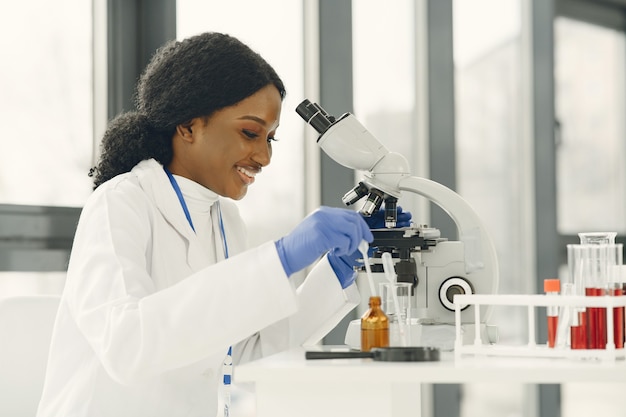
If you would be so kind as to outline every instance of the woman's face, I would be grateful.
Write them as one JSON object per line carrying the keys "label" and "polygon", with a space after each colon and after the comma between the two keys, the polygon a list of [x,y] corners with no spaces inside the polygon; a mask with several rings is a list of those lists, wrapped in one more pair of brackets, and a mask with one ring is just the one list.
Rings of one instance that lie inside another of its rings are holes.
{"label": "woman's face", "polygon": [[270,163],[272,152],[272,142],[279,124],[282,102],[279,92],[275,86],[269,85],[234,105],[217,111],[207,119],[199,118],[193,119],[189,126],[178,126],[173,139],[174,156],[169,168],[172,173],[186,177],[222,196],[238,200],[244,197],[248,189],[262,169]]}

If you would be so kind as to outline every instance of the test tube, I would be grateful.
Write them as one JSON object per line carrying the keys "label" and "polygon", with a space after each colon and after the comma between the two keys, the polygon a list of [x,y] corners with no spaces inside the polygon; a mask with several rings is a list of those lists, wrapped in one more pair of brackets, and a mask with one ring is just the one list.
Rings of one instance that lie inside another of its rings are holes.
{"label": "test tube", "polygon": [[[612,296],[620,296],[624,295],[622,273],[624,266],[622,265],[623,261],[623,244],[615,244],[610,251],[610,255],[609,264],[607,268],[608,277],[608,294]],[[614,307],[612,312],[613,316],[614,329],[613,329],[615,348],[624,348],[625,307],[621,306],[619,307]]]}
{"label": "test tube", "polygon": [[[582,295],[584,286],[583,261],[583,246],[578,244],[567,244],[568,262],[568,271],[569,283],[564,286],[564,295]],[[587,349],[587,313],[585,307],[573,307],[569,310],[570,332],[570,345],[571,349]],[[565,342],[556,340],[560,345]],[[562,327],[567,324],[561,323]]]}
{"label": "test tube", "polygon": [[[583,266],[585,273],[585,295],[589,297],[597,297],[606,295],[606,276],[607,254],[607,244],[585,244],[583,247]],[[606,308],[600,307],[587,307],[587,344],[589,349],[605,349],[607,340],[606,316],[607,312]]]}
{"label": "test tube", "polygon": [[[580,260],[584,283],[584,295],[592,297],[606,295],[606,281],[602,283],[603,279],[602,268],[606,264],[601,247],[614,242],[616,233],[608,232],[589,232],[587,233],[579,233],[580,243],[582,248]],[[587,348],[592,349],[602,349],[606,347],[606,309],[595,307],[589,307],[587,310]]]}
{"label": "test tube", "polygon": [[[615,244],[616,232],[592,232],[590,233],[579,233],[580,241],[583,248],[583,254],[582,258],[585,283],[585,295],[591,297],[617,294],[617,289],[613,289],[613,282],[610,273],[612,266],[622,264],[622,246]],[[605,349],[607,342],[607,316],[609,312],[606,308],[596,307],[588,307],[587,312],[587,341],[589,349]],[[618,336],[622,341],[615,344],[623,344],[623,321],[618,319],[618,323],[614,321],[614,334],[621,332]],[[614,309],[611,313],[619,315],[619,311]]]}
{"label": "test tube", "polygon": [[[547,308],[547,319],[548,341],[548,347],[553,348],[555,347],[556,336],[558,323],[559,307],[556,305],[548,305]],[[560,290],[560,279],[544,279],[544,291],[547,296],[554,296],[559,294]]]}

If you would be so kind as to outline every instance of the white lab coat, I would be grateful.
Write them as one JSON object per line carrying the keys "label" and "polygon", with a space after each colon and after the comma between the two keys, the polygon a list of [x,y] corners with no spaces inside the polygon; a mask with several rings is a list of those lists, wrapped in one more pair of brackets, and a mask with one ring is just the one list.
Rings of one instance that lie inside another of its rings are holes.
{"label": "white lab coat", "polygon": [[342,289],[326,258],[318,263],[299,288],[294,289],[284,271],[273,242],[246,251],[244,226],[233,201],[219,198],[230,258],[208,266],[204,252],[188,223],[177,197],[161,165],[153,160],[140,162],[130,173],[121,175],[100,186],[87,201],[80,218],[69,264],[67,278],[54,329],[44,389],[37,417],[142,417],[211,416],[217,413],[217,392],[222,380],[222,364],[229,346],[233,345],[234,364],[274,353],[287,348],[318,341],[358,304],[359,296],[355,285]]}

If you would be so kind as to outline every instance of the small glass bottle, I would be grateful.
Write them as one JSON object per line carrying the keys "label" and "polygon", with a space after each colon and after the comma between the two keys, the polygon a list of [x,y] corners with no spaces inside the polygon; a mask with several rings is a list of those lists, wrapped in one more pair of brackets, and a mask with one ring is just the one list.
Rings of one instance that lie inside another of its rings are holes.
{"label": "small glass bottle", "polygon": [[388,318],[381,308],[381,296],[371,296],[369,299],[369,308],[361,318],[361,351],[368,352],[375,347],[389,347],[389,322]]}

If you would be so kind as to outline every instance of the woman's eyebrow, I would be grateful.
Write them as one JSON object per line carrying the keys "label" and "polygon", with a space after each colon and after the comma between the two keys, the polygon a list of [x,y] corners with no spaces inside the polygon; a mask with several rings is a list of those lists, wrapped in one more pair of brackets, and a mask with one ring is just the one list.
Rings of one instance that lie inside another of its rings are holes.
{"label": "woman's eyebrow", "polygon": [[239,120],[250,120],[255,121],[260,124],[264,126],[268,123],[267,122],[261,118],[251,115],[245,115],[240,117],[239,116]]}
{"label": "woman's eyebrow", "polygon": [[[267,122],[263,119],[259,117],[252,115],[246,115],[239,117],[238,120],[250,120],[254,121],[258,123],[264,127],[267,127]],[[274,130],[276,129],[280,126],[278,124],[272,129]]]}

